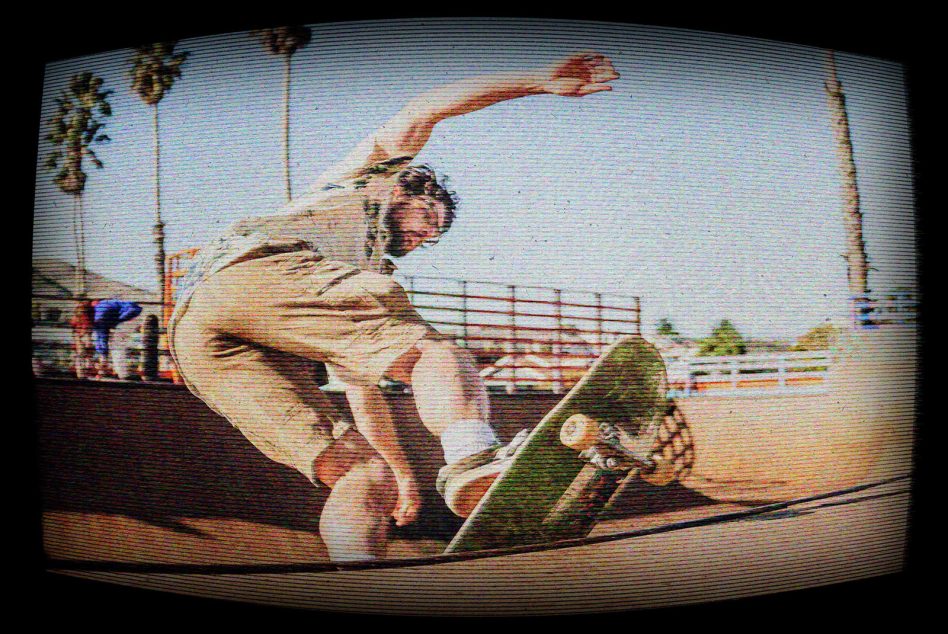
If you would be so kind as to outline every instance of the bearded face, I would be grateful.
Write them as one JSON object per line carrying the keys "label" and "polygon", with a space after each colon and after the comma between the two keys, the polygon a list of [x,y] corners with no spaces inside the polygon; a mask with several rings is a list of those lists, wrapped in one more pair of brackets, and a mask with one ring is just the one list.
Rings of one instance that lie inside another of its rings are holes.
{"label": "bearded face", "polygon": [[415,196],[393,201],[386,219],[387,228],[391,236],[388,252],[392,257],[401,257],[424,245],[435,243],[442,233],[445,222],[445,209],[443,205],[425,197]]}

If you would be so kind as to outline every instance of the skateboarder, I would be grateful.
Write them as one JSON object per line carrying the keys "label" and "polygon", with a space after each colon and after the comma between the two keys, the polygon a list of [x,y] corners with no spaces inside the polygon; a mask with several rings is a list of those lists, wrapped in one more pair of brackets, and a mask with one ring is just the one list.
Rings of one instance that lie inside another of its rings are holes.
{"label": "skateboarder", "polygon": [[[402,110],[317,180],[310,192],[292,201],[282,214],[241,220],[202,251],[185,281],[169,327],[173,355],[187,387],[233,424],[264,454],[332,488],[320,517],[320,532],[334,562],[384,557],[390,515],[401,526],[416,520],[421,496],[404,450],[396,441],[395,422],[377,383],[384,376],[410,384],[421,421],[442,443],[446,465],[439,475],[439,488],[452,511],[465,516],[502,467],[497,436],[490,425],[488,397],[471,355],[440,335],[413,309],[404,290],[390,276],[395,267],[390,260],[437,241],[454,221],[456,199],[426,166],[410,165],[438,122],[507,100],[545,93],[577,97],[611,89],[607,82],[619,78],[609,59],[597,53],[580,53],[540,70],[475,77],[438,87],[409,101]],[[337,412],[317,387],[311,371],[311,361],[325,362],[345,385],[355,426]]]}

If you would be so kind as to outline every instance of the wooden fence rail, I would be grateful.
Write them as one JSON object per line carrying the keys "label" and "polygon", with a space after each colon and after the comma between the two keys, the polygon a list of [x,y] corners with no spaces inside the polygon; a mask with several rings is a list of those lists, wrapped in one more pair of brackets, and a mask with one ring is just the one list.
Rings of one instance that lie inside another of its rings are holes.
{"label": "wooden fence rail", "polygon": [[799,393],[824,391],[828,371],[833,362],[831,354],[826,351],[816,351],[760,355],[744,355],[719,357],[696,357],[668,362],[668,370],[670,391],[674,397],[684,397],[712,393],[719,395],[724,391],[739,392],[743,395],[748,394],[747,389],[771,392]]}

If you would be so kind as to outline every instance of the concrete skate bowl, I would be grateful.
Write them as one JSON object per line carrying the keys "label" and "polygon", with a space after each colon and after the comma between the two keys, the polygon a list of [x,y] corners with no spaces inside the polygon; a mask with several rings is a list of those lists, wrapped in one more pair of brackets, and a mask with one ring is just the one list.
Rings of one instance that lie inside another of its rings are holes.
{"label": "concrete skate bowl", "polygon": [[678,403],[694,437],[695,459],[691,472],[681,481],[686,487],[721,502],[752,503],[777,502],[847,487],[873,480],[908,474],[911,470],[917,372],[917,333],[914,327],[894,327],[883,329],[843,333],[833,351],[834,357],[824,394],[733,397],[704,396],[680,399]]}

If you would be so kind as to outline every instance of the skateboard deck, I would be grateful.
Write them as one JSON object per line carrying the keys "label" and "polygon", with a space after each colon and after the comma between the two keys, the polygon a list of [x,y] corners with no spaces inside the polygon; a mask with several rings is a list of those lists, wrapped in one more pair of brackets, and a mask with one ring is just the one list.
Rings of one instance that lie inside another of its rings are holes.
{"label": "skateboard deck", "polygon": [[[669,410],[664,362],[656,348],[638,336],[626,336],[614,343],[590,368],[584,376],[540,422],[516,451],[511,464],[494,482],[444,552],[454,552],[513,547],[587,536],[595,524],[599,513],[625,478],[632,474],[653,471],[658,464],[651,458],[663,422]],[[612,445],[599,436],[577,447],[595,445],[604,451],[592,455],[565,444],[560,435],[573,427],[576,419],[586,424],[586,436],[590,430],[602,429]],[[612,468],[618,463],[625,463],[625,468]],[[622,447],[615,447],[619,436]]]}

